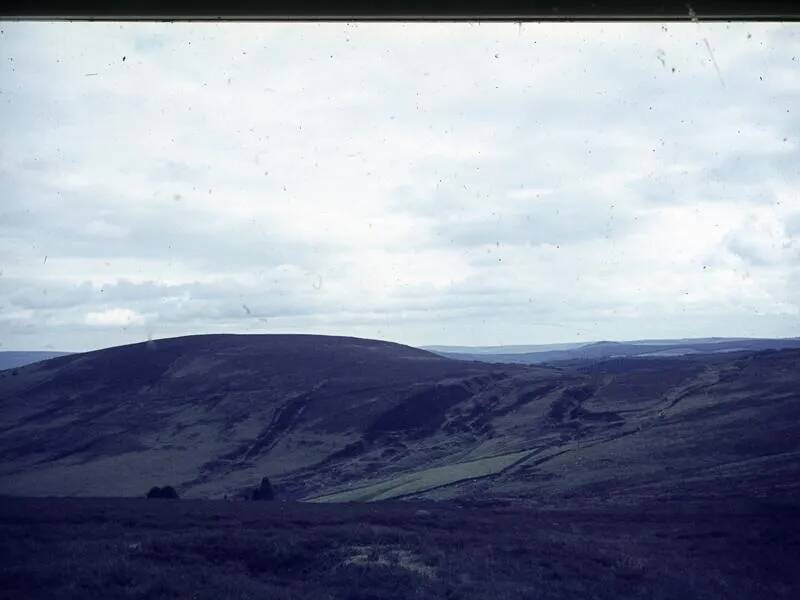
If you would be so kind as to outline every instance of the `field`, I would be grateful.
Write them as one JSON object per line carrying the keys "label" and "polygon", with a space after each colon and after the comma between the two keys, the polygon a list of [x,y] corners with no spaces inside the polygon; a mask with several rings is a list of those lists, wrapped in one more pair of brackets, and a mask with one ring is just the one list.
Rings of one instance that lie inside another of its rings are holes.
{"label": "field", "polygon": [[508,467],[530,455],[528,450],[427,469],[422,471],[401,476],[385,482],[330,495],[308,499],[320,502],[345,502],[385,500],[449,485],[453,483],[486,477],[501,472]]}
{"label": "field", "polygon": [[0,597],[4,599],[53,598],[154,599],[158,598],[227,599],[445,599],[688,598],[797,598],[800,593],[800,505],[741,499],[669,502],[634,508],[610,505],[545,507],[504,500],[477,502],[387,502],[339,504],[189,500],[14,498],[0,497]]}

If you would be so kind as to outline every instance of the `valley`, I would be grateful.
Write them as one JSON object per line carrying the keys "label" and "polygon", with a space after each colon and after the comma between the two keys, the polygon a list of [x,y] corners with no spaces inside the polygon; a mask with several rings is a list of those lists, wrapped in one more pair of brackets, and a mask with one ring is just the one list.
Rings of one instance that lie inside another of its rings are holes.
{"label": "valley", "polygon": [[800,350],[745,351],[662,357],[623,357],[540,365],[506,364],[453,360],[407,346],[361,339],[319,336],[224,336],[176,338],[65,356],[0,373],[0,492],[13,495],[140,496],[153,485],[172,484],[184,498],[234,497],[268,475],[282,499],[318,502],[509,497],[549,502],[565,499],[621,503],[686,494],[708,497],[738,493],[755,497],[798,497],[800,476]]}

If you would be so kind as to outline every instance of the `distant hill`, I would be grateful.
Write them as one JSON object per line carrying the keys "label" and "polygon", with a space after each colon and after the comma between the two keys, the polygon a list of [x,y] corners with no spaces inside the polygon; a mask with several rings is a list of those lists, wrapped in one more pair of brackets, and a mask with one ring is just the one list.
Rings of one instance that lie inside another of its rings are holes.
{"label": "distant hill", "polygon": [[22,366],[33,363],[69,354],[65,352],[35,351],[0,351],[0,370],[9,369]]}
{"label": "distant hill", "polygon": [[422,348],[429,351],[437,353],[452,354],[456,353],[465,354],[516,354],[540,352],[558,350],[567,350],[581,347],[586,345],[586,343],[557,343],[555,344],[521,345],[491,346],[449,346],[445,345],[423,346]]}
{"label": "distant hill", "polygon": [[[280,497],[322,502],[415,498],[514,496],[542,500],[637,502],[644,497],[799,497],[800,482],[800,350],[735,350],[677,356],[635,356],[561,362],[558,367],[457,361],[399,344],[354,338],[298,335],[209,335],[168,339],[64,356],[0,373],[0,495],[140,496],[153,485],[174,485],[182,497],[218,497],[239,493],[268,475]],[[618,351],[617,343],[590,345],[585,356]]]}
{"label": "distant hill", "polygon": [[432,346],[427,348],[440,355],[459,360],[472,360],[496,363],[541,364],[580,360],[597,360],[616,357],[679,356],[691,354],[800,348],[800,338],[769,339],[749,338],[701,338],[697,339],[665,340],[643,340],[620,342],[602,341],[585,344],[532,346],[464,347]]}

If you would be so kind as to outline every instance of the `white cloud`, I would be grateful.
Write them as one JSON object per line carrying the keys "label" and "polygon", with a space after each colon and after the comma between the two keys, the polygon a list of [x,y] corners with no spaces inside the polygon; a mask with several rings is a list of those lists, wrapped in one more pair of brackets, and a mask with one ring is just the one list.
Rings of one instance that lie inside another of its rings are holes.
{"label": "white cloud", "polygon": [[144,316],[132,310],[125,308],[113,308],[98,312],[90,312],[86,314],[85,323],[91,326],[125,326],[142,324],[145,320]]}
{"label": "white cloud", "polygon": [[541,188],[528,188],[520,187],[519,189],[511,190],[508,194],[509,198],[521,200],[537,199],[550,194],[553,193],[553,189]]}
{"label": "white cloud", "polygon": [[127,234],[127,229],[100,219],[89,221],[85,230],[88,234],[106,238],[124,238]]}
{"label": "white cloud", "polygon": [[[797,101],[800,28],[795,24],[622,24],[286,23],[282,24],[6,23],[4,29],[2,76],[0,124],[14,151],[0,149],[0,315],[0,331],[5,347],[82,349],[164,335],[211,331],[314,331],[389,338],[409,343],[511,343],[704,335],[799,335],[798,216],[800,186]],[[720,82],[703,39],[708,39],[724,81]]]}

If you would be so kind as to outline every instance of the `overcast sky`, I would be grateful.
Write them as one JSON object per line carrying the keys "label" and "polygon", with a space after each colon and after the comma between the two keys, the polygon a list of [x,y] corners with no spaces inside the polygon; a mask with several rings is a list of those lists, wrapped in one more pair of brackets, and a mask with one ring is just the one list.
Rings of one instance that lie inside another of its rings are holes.
{"label": "overcast sky", "polygon": [[1,23],[0,56],[0,350],[49,349],[82,350],[183,334],[217,332],[307,332],[379,338],[411,344],[503,344],[667,337],[800,335],[800,30],[798,24],[289,24]]}

